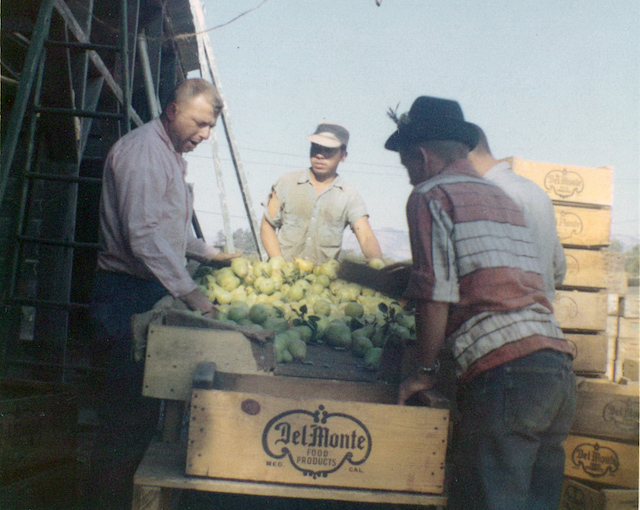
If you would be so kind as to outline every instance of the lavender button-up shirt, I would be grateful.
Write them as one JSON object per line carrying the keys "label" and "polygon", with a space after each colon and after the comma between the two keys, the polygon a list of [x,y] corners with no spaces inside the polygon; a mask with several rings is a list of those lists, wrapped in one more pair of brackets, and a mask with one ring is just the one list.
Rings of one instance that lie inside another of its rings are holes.
{"label": "lavender button-up shirt", "polygon": [[174,297],[184,296],[198,287],[185,268],[185,257],[209,261],[218,251],[194,236],[191,226],[193,207],[193,196],[185,180],[187,165],[181,154],[176,151],[160,119],[155,119],[124,136],[112,148],[105,163],[100,211],[100,238],[101,250],[98,256],[98,267],[103,270],[123,273],[142,278],[157,278]]}

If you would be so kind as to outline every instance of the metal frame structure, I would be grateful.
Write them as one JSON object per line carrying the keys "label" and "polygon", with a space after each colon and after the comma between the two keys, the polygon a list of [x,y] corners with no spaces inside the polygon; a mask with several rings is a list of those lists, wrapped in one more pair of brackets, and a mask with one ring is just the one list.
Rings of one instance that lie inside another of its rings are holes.
{"label": "metal frame structure", "polygon": [[[188,0],[26,0],[3,0],[2,47],[2,69],[21,69],[3,82],[3,118],[10,121],[1,127],[3,140],[0,173],[0,302],[0,374],[64,382],[100,369],[92,360],[88,305],[97,248],[97,210],[103,162],[109,147],[124,133],[158,115],[161,95],[166,94],[190,71],[197,69],[196,45],[187,41],[174,42],[174,34],[194,32]],[[19,51],[7,51],[15,42]]]}

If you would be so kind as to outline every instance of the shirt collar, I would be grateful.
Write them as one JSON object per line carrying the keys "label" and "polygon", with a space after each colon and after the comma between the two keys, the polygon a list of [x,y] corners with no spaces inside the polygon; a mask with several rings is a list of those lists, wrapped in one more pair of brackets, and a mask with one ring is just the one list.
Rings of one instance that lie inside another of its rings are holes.
{"label": "shirt collar", "polygon": [[[298,179],[298,184],[311,183],[311,169],[309,168],[305,170],[307,171],[303,171]],[[336,175],[336,177],[328,187],[338,187],[343,189],[344,183],[343,179],[340,175]]]}
{"label": "shirt collar", "polygon": [[174,145],[169,136],[159,116],[151,121],[153,123],[156,130],[161,139],[167,146],[172,152],[181,157],[182,157],[182,154],[177,152]]}
{"label": "shirt collar", "polygon": [[501,161],[486,172],[484,176],[485,178],[489,178],[492,176],[506,172],[510,171],[511,169],[510,163],[507,161]]}

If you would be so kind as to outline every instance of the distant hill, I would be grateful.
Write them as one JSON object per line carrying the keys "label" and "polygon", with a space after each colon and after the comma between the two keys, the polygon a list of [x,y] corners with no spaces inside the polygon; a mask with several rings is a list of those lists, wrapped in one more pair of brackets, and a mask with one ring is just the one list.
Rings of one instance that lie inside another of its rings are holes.
{"label": "distant hill", "polygon": [[[410,245],[409,239],[407,231],[403,231],[390,228],[373,230],[381,247],[384,257],[397,261],[403,261],[411,258]],[[352,250],[357,254],[361,253],[360,247],[354,234],[346,228],[343,240],[343,250]]]}

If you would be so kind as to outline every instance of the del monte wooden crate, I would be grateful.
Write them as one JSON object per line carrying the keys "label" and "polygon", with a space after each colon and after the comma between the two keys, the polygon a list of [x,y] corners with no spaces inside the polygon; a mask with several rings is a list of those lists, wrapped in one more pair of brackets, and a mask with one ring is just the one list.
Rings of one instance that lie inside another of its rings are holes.
{"label": "del monte wooden crate", "polygon": [[601,250],[574,249],[566,248],[564,252],[567,268],[565,278],[562,285],[567,286],[587,288],[601,288],[603,289],[607,287],[607,263],[605,253]]}
{"label": "del monte wooden crate", "polygon": [[531,180],[545,190],[552,200],[606,206],[610,206],[612,202],[612,178],[613,170],[609,166],[597,168],[527,161],[517,157],[506,158],[510,163],[514,172]]}
{"label": "del monte wooden crate", "polygon": [[595,292],[586,292],[566,290],[558,290],[553,303],[555,317],[562,328],[569,330],[600,331],[604,331],[607,326],[607,295],[605,291]]}
{"label": "del monte wooden crate", "polygon": [[558,238],[563,246],[598,247],[608,246],[610,242],[611,220],[611,212],[610,208],[597,208],[563,205],[554,205]]}
{"label": "del monte wooden crate", "polygon": [[563,444],[565,451],[565,469],[564,474],[569,477],[590,481],[605,486],[610,486],[634,489],[638,489],[638,445],[607,440],[594,437],[570,435]]}
{"label": "del monte wooden crate", "polygon": [[262,482],[373,489],[441,494],[444,489],[445,457],[449,424],[449,410],[442,409],[309,398],[287,398],[261,394],[219,390],[193,390],[186,469],[188,475]]}
{"label": "del monte wooden crate", "polygon": [[638,439],[639,401],[638,385],[624,385],[596,379],[580,378],[577,385],[577,407],[571,429],[571,433],[592,436],[598,436],[616,440],[633,441],[637,443]]}

